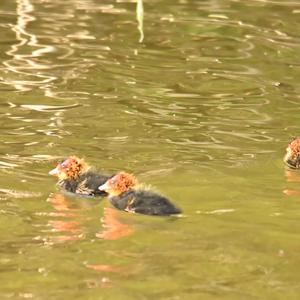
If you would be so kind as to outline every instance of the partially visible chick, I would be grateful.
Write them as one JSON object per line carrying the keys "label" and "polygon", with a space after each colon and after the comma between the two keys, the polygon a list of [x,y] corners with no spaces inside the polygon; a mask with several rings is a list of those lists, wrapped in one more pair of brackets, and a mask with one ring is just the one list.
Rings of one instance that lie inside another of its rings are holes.
{"label": "partially visible chick", "polygon": [[59,178],[58,185],[63,189],[69,192],[81,195],[98,196],[104,196],[107,194],[104,192],[99,190],[98,187],[107,181],[111,177],[101,174],[100,174],[90,168],[83,159],[81,159],[75,156],[70,156],[65,160],[57,165],[55,169],[51,170],[48,174],[56,176]]}
{"label": "partially visible chick", "polygon": [[139,188],[137,184],[137,179],[131,174],[124,172],[120,172],[116,174],[116,175],[109,179],[102,185],[99,188],[100,191],[105,191],[109,195],[108,197],[112,204],[118,209],[133,213],[139,213],[149,215],[165,215],[178,214],[182,211],[177,207],[167,198],[157,193],[147,189]]}
{"label": "partially visible chick", "polygon": [[284,158],[284,161],[289,167],[294,168],[300,168],[300,138],[296,138],[291,141],[286,149],[286,154]]}

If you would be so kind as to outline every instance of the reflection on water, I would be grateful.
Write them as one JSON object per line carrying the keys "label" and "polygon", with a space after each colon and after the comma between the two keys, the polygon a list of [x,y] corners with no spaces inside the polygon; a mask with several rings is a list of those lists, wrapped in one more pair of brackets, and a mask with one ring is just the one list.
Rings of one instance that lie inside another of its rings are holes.
{"label": "reflection on water", "polygon": [[[51,218],[48,222],[48,226],[50,227],[52,232],[58,233],[61,235],[55,235],[54,240],[56,242],[61,242],[77,240],[85,238],[84,231],[85,223],[89,220],[82,214],[85,209],[89,209],[96,203],[85,201],[78,202],[79,199],[69,199],[64,195],[60,193],[50,194],[50,197],[46,200],[52,204],[55,211],[48,214]],[[120,212],[113,208],[108,207],[104,209],[103,219],[101,217],[101,229],[94,235],[98,238],[106,240],[115,240],[129,235],[133,233],[133,229],[127,224],[122,223],[118,218]]]}
{"label": "reflection on water", "polygon": [[[16,34],[16,39],[18,43],[12,46],[10,50],[5,53],[12,59],[2,62],[7,68],[8,72],[12,72],[12,78],[7,78],[5,82],[14,86],[17,90],[26,91],[30,89],[30,86],[43,86],[47,89],[48,84],[55,80],[57,77],[42,74],[40,70],[48,69],[50,67],[35,59],[47,53],[55,52],[55,47],[48,45],[43,45],[39,43],[37,36],[28,30],[29,24],[37,19],[34,16],[34,6],[32,5],[30,0],[17,0],[17,6],[16,10],[17,16],[17,24],[11,27]],[[30,54],[22,54],[22,49],[26,49],[26,50],[34,48]]]}
{"label": "reflection on water", "polygon": [[[0,199],[1,283],[0,298],[65,299],[174,299],[242,299],[259,298],[268,299],[299,299],[299,237],[297,232],[299,216],[299,172],[285,169],[282,162],[285,148],[292,136],[299,136],[299,39],[298,35],[300,4],[296,1],[265,0],[233,1],[207,0],[203,1],[63,0],[3,0],[0,9],[0,135]],[[47,174],[54,160],[70,155],[86,157],[97,169],[113,173],[119,170],[133,172],[146,183],[155,185],[183,208],[185,217],[177,219],[125,214],[109,206],[107,199],[82,199],[55,192],[55,183]]]}
{"label": "reflection on water", "polygon": [[140,33],[140,36],[139,43],[142,43],[144,39],[143,23],[144,15],[143,0],[137,0],[137,5],[136,10],[138,25],[138,29]]}
{"label": "reflection on water", "polygon": [[77,209],[72,208],[65,197],[61,194],[51,194],[47,201],[50,201],[57,213],[51,213],[51,216],[55,217],[61,217],[65,220],[49,220],[48,224],[51,228],[53,232],[63,233],[64,234],[55,237],[56,241],[61,242],[72,240],[77,240],[83,237],[83,233],[79,226],[82,222],[79,221],[80,215],[76,214]]}
{"label": "reflection on water", "polygon": [[112,240],[119,239],[119,238],[127,236],[133,233],[133,228],[131,228],[128,224],[124,224],[119,221],[118,218],[118,214],[121,214],[116,209],[107,207],[109,208],[105,208],[104,213],[104,215],[102,221],[101,219],[104,230],[96,234],[97,237],[100,238],[108,240]]}
{"label": "reflection on water", "polygon": [[[285,172],[285,176],[288,183],[300,183],[300,175],[297,171],[293,170],[290,170],[286,169]],[[293,189],[289,188],[285,188],[283,191],[284,194],[288,196],[293,196],[300,195],[300,188]]]}

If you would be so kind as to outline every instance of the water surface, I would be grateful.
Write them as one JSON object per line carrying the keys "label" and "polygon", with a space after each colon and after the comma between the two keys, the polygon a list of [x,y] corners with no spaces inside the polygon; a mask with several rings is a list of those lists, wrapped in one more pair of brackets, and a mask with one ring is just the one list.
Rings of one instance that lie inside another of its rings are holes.
{"label": "water surface", "polygon": [[[1,252],[0,261],[1,299],[236,299],[298,299],[300,291],[299,217],[300,193],[300,173],[288,170],[283,166],[282,159],[287,144],[292,137],[299,135],[300,90],[299,79],[299,24],[300,4],[296,1],[271,0],[149,1],[144,2],[144,38],[142,42],[136,19],[136,5],[132,0],[112,1],[81,0],[63,1],[20,0],[14,1],[2,0],[0,7],[0,122],[0,228]],[[152,185],[179,205],[184,211],[183,216],[162,218],[128,214],[113,209],[106,199],[82,199],[59,193],[48,171],[62,158],[71,154],[83,156],[100,170],[113,173],[121,169],[136,173],[140,181]]]}

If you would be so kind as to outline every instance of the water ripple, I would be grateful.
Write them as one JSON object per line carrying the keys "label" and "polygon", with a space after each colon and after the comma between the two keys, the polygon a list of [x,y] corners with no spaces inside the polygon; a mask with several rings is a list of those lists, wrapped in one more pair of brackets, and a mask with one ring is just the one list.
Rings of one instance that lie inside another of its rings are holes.
{"label": "water ripple", "polygon": [[46,105],[20,105],[20,107],[30,110],[38,111],[43,112],[61,111],[65,111],[67,109],[73,108],[81,106],[80,104],[76,103],[77,104],[67,105],[60,105],[56,106],[50,105],[52,106]]}

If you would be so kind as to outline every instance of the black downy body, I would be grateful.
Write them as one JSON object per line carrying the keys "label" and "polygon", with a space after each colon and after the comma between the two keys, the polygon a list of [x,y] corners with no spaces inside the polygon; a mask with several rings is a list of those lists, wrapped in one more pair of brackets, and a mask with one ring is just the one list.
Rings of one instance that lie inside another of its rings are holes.
{"label": "black downy body", "polygon": [[63,180],[58,181],[58,185],[60,188],[72,193],[89,196],[101,196],[103,197],[107,195],[107,193],[98,189],[98,187],[106,182],[110,177],[110,176],[105,175],[96,173],[95,171],[87,171],[74,178],[70,178]]}
{"label": "black downy body", "polygon": [[113,196],[109,197],[112,204],[117,208],[121,210],[149,215],[159,215],[159,216],[175,214],[180,214],[182,211],[177,207],[167,198],[152,191],[148,190],[139,190],[131,189],[125,192],[124,192],[117,196]]}

